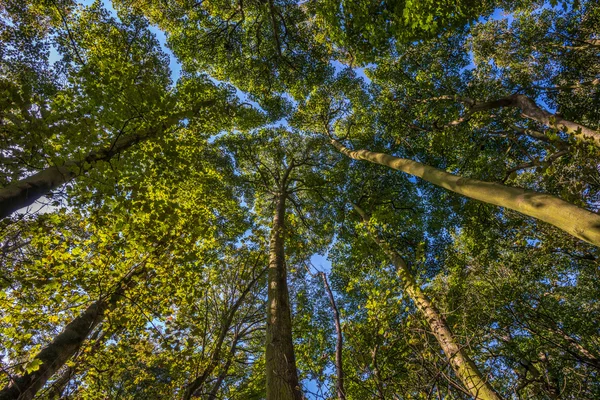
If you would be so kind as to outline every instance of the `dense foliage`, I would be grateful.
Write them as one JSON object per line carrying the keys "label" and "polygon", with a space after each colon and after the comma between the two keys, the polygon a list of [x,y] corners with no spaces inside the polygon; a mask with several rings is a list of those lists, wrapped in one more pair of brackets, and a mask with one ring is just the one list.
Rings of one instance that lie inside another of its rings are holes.
{"label": "dense foliage", "polygon": [[415,399],[600,399],[600,5],[595,1],[487,0],[483,1],[181,0],[0,0],[0,400],[17,399]]}

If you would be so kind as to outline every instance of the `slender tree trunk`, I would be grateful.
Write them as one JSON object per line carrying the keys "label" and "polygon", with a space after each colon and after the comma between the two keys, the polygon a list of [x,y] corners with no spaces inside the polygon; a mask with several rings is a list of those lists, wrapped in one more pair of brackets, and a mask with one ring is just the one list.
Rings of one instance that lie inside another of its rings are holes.
{"label": "slender tree trunk", "polygon": [[[466,388],[476,399],[487,400],[500,400],[501,398],[483,376],[474,363],[456,341],[444,317],[432,303],[430,299],[423,293],[403,258],[396,252],[376,233],[367,226],[371,236],[390,259],[397,270],[398,274],[402,281],[404,291],[410,296],[419,311],[423,313],[433,333],[449,361],[454,371]],[[361,216],[366,226],[370,220],[365,212],[357,206],[353,206]]]}
{"label": "slender tree trunk", "polygon": [[378,354],[379,350],[379,344],[376,344],[371,353],[372,365],[373,367],[372,371],[375,382],[375,384],[377,391],[378,399],[382,400],[386,400],[385,393],[383,385],[383,380],[381,376],[377,359]]}
{"label": "slender tree trunk", "polygon": [[423,179],[435,185],[476,200],[514,210],[521,213],[551,224],[576,237],[594,245],[600,246],[600,215],[591,212],[562,200],[555,196],[524,189],[468,178],[464,178],[418,162],[393,156],[383,153],[372,152],[367,150],[350,150],[335,140],[331,140],[332,144],[343,154],[356,160],[364,160],[389,167]]}
{"label": "slender tree trunk", "polygon": [[326,276],[324,272],[321,272],[321,276],[333,310],[334,316],[334,321],[336,333],[335,365],[337,378],[336,387],[337,395],[339,400],[344,400],[346,399],[344,387],[344,381],[343,360],[342,356],[343,352],[343,337],[340,320],[339,312],[331,289]]}
{"label": "slender tree trunk", "polygon": [[133,270],[120,282],[118,287],[112,294],[93,303],[79,316],[69,323],[59,335],[47,346],[41,350],[35,358],[43,362],[37,370],[14,378],[5,388],[0,391],[0,400],[32,400],[36,394],[46,383],[78,350],[94,329],[102,321],[106,311],[114,308],[126,290],[132,283]]}
{"label": "slender tree trunk", "polygon": [[213,385],[208,395],[208,400],[217,400],[217,394],[220,389],[223,382],[227,376],[228,371],[235,357],[235,353],[237,349],[237,344],[240,336],[236,335],[230,349],[229,355],[224,366],[217,379]]}
{"label": "slender tree trunk", "polygon": [[[220,331],[213,351],[211,355],[209,364],[200,375],[193,380],[184,390],[182,398],[184,400],[188,400],[195,396],[197,392],[201,390],[208,379],[218,365],[221,360],[221,352],[223,344],[230,329],[235,315],[243,303],[246,297],[258,280],[263,275],[264,271],[256,275],[245,288],[221,322]],[[234,345],[236,344],[238,339],[234,338]]]}
{"label": "slender tree trunk", "polygon": [[285,233],[285,207],[286,193],[282,190],[277,196],[274,216],[271,229],[268,280],[268,301],[266,347],[266,381],[267,387],[266,396],[267,400],[301,400],[302,396],[297,373],[292,336],[291,308],[290,307],[284,247]]}

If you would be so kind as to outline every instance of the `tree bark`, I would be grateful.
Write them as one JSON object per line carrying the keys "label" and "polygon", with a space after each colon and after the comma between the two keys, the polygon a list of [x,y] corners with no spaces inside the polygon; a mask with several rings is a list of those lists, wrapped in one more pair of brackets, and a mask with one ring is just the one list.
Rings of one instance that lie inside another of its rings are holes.
{"label": "tree bark", "polygon": [[334,316],[334,321],[336,333],[335,363],[337,379],[336,386],[337,395],[339,400],[346,400],[344,385],[344,381],[343,360],[342,356],[343,352],[343,337],[340,320],[339,312],[331,289],[329,285],[328,281],[324,272],[321,272],[321,276],[333,310]]}
{"label": "tree bark", "polygon": [[[156,126],[143,129],[139,132],[122,137],[110,145],[102,149],[90,152],[82,160],[69,160],[60,165],[50,166],[28,177],[12,183],[5,187],[0,189],[0,220],[18,210],[31,205],[43,196],[51,191],[93,169],[96,163],[109,160],[140,142],[158,136],[182,119],[192,117],[197,110],[179,112],[170,116]],[[208,107],[216,103],[214,100],[208,100],[201,103],[200,107]]]}
{"label": "tree bark", "polygon": [[552,195],[490,182],[457,176],[436,168],[414,161],[393,156],[383,153],[372,152],[367,150],[350,150],[337,141],[332,139],[331,143],[343,154],[355,160],[364,160],[389,167],[423,179],[435,185],[476,200],[514,210],[523,214],[546,222],[559,228],[575,237],[600,247],[600,215],[576,206]]}
{"label": "tree bark", "polygon": [[64,329],[49,345],[42,349],[34,359],[43,362],[37,370],[14,378],[5,388],[0,391],[0,400],[32,400],[36,394],[46,383],[78,350],[94,329],[103,319],[105,312],[114,308],[127,289],[132,283],[133,276],[138,273],[133,270],[119,284],[115,291],[109,296],[104,297],[91,304],[83,313],[68,324]]}
{"label": "tree bark", "polygon": [[476,112],[485,111],[505,107],[518,108],[524,117],[538,122],[549,127],[562,130],[573,136],[578,140],[593,143],[595,146],[600,147],[600,132],[580,124],[563,119],[560,115],[553,114],[542,108],[537,105],[534,100],[523,94],[515,94],[506,97],[486,102],[476,102],[470,99],[462,99],[462,101],[469,105],[468,115],[472,114]]}
{"label": "tree bark", "polygon": [[267,327],[266,342],[266,381],[267,387],[266,396],[267,400],[301,400],[302,396],[297,373],[292,336],[291,308],[290,307],[284,246],[285,234],[285,206],[286,194],[282,189],[276,198],[275,211],[272,224],[269,251]]}
{"label": "tree bark", "polygon": [[[501,398],[483,376],[474,363],[456,341],[444,317],[432,303],[430,299],[423,293],[403,258],[388,245],[377,233],[373,233],[371,229],[367,225],[370,235],[389,258],[397,270],[397,274],[401,278],[403,289],[411,298],[419,311],[423,313],[433,333],[449,361],[450,364],[457,376],[465,386],[469,393],[477,399],[486,400],[500,400]],[[364,221],[366,226],[370,219],[360,207],[353,205]]]}

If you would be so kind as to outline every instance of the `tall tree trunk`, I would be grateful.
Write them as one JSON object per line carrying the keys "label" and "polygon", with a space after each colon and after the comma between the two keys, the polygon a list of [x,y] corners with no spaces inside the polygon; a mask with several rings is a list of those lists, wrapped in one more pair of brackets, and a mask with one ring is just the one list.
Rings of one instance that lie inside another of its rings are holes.
{"label": "tall tree trunk", "polygon": [[284,245],[285,235],[285,206],[286,194],[282,189],[276,198],[275,211],[272,224],[269,251],[267,328],[266,339],[266,368],[267,400],[301,400],[302,396],[297,373],[292,336],[291,312],[287,282]]}
{"label": "tall tree trunk", "polygon": [[594,245],[600,246],[600,215],[591,212],[562,200],[555,196],[524,189],[468,178],[464,178],[418,162],[393,156],[383,153],[372,152],[367,150],[350,150],[337,141],[332,139],[331,143],[343,154],[356,160],[364,160],[389,167],[423,179],[435,185],[473,199],[511,209],[553,225],[578,238]]}
{"label": "tall tree trunk", "polygon": [[343,337],[340,320],[339,312],[331,289],[326,276],[324,272],[321,272],[321,276],[333,310],[334,316],[334,321],[336,333],[335,365],[337,378],[336,387],[337,395],[339,400],[344,400],[346,399],[344,387],[344,377],[342,352],[343,350]]}
{"label": "tall tree trunk", "polygon": [[[43,196],[64,184],[93,169],[96,163],[109,160],[140,142],[158,136],[183,119],[193,117],[199,109],[176,112],[154,126],[143,129],[139,132],[122,137],[103,149],[90,152],[82,160],[68,160],[61,165],[57,165],[46,168],[28,177],[12,183],[5,187],[0,189],[0,220],[18,210],[31,205]],[[211,99],[200,103],[199,108],[208,107],[217,102]]]}
{"label": "tall tree trunk", "polygon": [[0,400],[32,400],[36,394],[46,383],[78,350],[91,333],[103,319],[106,311],[114,309],[118,302],[132,282],[133,275],[140,273],[133,270],[120,282],[115,290],[110,296],[106,296],[93,303],[79,316],[69,323],[59,335],[55,337],[53,341],[39,352],[35,359],[43,362],[36,371],[28,372],[21,376],[15,377],[5,388],[0,391]]}
{"label": "tall tree trunk", "polygon": [[444,317],[432,303],[430,299],[423,293],[403,258],[396,252],[376,233],[368,226],[369,218],[360,207],[353,205],[362,218],[372,238],[386,254],[397,269],[397,273],[402,281],[404,291],[410,296],[419,311],[423,313],[433,333],[449,361],[454,371],[466,388],[476,399],[487,400],[500,400],[501,398],[483,376],[474,363],[456,341]]}

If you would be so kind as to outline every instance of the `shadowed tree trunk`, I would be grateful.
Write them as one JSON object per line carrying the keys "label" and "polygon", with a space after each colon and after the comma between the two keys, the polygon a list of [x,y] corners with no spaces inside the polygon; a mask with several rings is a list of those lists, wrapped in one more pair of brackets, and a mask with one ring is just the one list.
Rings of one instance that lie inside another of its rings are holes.
{"label": "shadowed tree trunk", "polygon": [[[80,160],[69,160],[60,165],[50,166],[28,177],[12,183],[0,189],[0,220],[18,210],[31,205],[49,192],[58,188],[64,184],[93,169],[98,162],[106,162],[140,142],[153,138],[161,134],[184,118],[193,116],[195,112],[185,111],[169,116],[166,120],[152,127],[143,129],[139,132],[122,137],[103,149],[90,152]],[[200,105],[204,108],[215,104],[215,100],[207,100]]]}
{"label": "shadowed tree trunk", "polygon": [[32,400],[36,394],[57,371],[61,369],[64,365],[78,350],[91,333],[103,319],[106,311],[114,309],[122,295],[133,283],[133,277],[142,271],[133,269],[126,277],[122,279],[115,291],[110,295],[102,298],[93,303],[79,316],[69,323],[59,335],[48,345],[39,352],[35,359],[42,362],[38,369],[13,378],[9,384],[0,392],[0,400]]}
{"label": "shadowed tree trunk", "polygon": [[302,400],[302,395],[299,384],[292,338],[292,326],[284,248],[285,232],[285,204],[286,196],[283,183],[282,190],[277,195],[275,201],[275,211],[271,229],[268,280],[268,299],[266,349],[266,366],[267,400]]}
{"label": "shadowed tree trunk", "polygon": [[353,204],[354,208],[361,216],[372,238],[386,254],[397,269],[397,273],[402,281],[403,289],[414,302],[418,310],[423,313],[433,333],[449,361],[454,371],[466,388],[476,399],[487,400],[500,400],[501,398],[494,390],[478,369],[474,363],[456,341],[444,317],[432,303],[430,299],[423,293],[403,258],[396,252],[376,233],[368,226],[369,218],[365,212],[358,206]]}
{"label": "shadowed tree trunk", "polygon": [[372,152],[367,150],[350,150],[337,141],[332,139],[331,143],[343,154],[355,160],[364,160],[389,167],[423,179],[435,185],[470,198],[491,204],[511,209],[553,225],[578,238],[594,245],[600,246],[600,215],[583,209],[554,196],[533,191],[469,178],[464,178],[430,166],[414,161],[393,156],[383,153]]}

